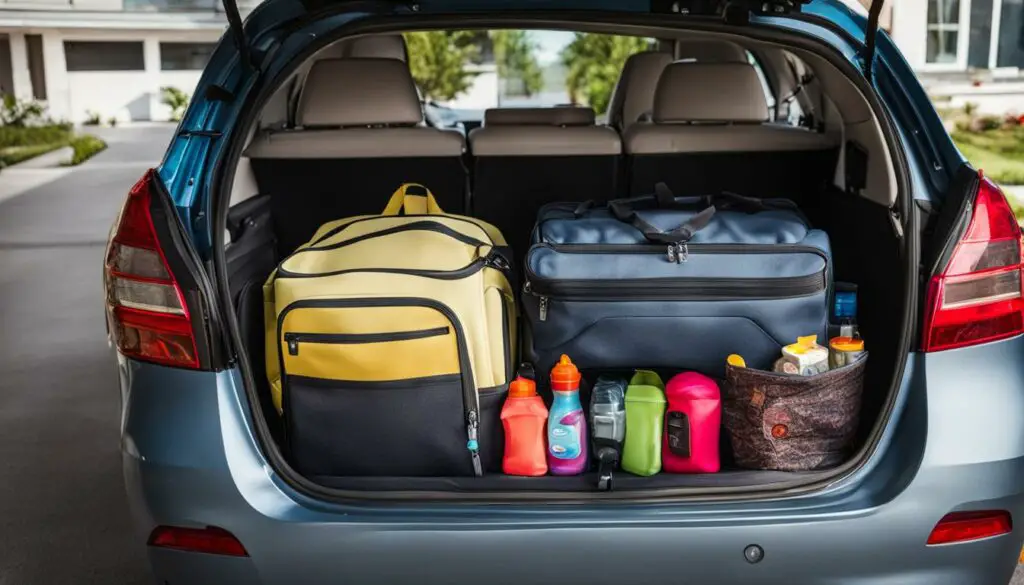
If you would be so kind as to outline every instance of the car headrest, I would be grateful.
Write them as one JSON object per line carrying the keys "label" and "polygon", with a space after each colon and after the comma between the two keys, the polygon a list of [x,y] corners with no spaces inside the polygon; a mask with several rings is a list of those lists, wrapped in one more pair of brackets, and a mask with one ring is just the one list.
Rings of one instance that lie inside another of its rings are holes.
{"label": "car headrest", "polygon": [[423,121],[423,113],[414,82],[406,64],[395,59],[365,58],[322,59],[313,64],[305,83],[297,113],[297,123],[304,127],[333,127],[387,125],[416,125]]}
{"label": "car headrest", "polygon": [[681,40],[676,43],[676,52],[678,60],[719,63],[748,63],[746,52],[741,46],[733,42],[718,40]]}
{"label": "car headrest", "polygon": [[745,63],[722,63],[676,62],[666,68],[660,79],[655,93],[653,109],[653,121],[657,124],[696,122],[767,122],[769,115],[763,88],[753,66]]}
{"label": "car headrest", "polygon": [[403,36],[399,34],[378,34],[359,37],[345,42],[343,56],[351,58],[381,58],[396,59],[402,61],[407,61],[406,46]]}
{"label": "car headrest", "polygon": [[626,61],[610,99],[608,113],[608,124],[621,130],[640,119],[642,115],[651,111],[655,89],[662,72],[672,61],[671,54],[658,52],[642,52],[630,56]]}
{"label": "car headrest", "polygon": [[483,126],[522,126],[526,125],[539,126],[586,126],[595,125],[595,112],[590,107],[559,106],[560,107],[510,108],[501,108],[487,109],[484,114]]}

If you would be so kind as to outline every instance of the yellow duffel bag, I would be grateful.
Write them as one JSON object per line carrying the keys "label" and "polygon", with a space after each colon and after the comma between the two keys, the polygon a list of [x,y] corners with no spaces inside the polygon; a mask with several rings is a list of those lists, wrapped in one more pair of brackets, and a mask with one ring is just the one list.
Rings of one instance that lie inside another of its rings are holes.
{"label": "yellow duffel bag", "polygon": [[517,313],[507,244],[497,228],[475,218],[445,214],[425,186],[405,183],[395,192],[381,215],[348,218],[323,224],[311,240],[282,261],[264,286],[267,370],[275,405],[284,416],[288,450],[295,468],[307,475],[389,476],[435,476],[482,475],[484,469],[499,469],[502,445],[500,411],[513,370]]}

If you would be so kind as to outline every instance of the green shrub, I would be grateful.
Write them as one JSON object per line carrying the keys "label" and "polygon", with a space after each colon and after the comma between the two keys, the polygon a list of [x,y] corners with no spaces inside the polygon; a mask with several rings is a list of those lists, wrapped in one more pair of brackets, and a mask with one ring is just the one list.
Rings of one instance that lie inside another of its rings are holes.
{"label": "green shrub", "polygon": [[54,143],[50,144],[40,144],[27,146],[0,148],[0,168],[17,164],[40,155],[47,153],[62,147],[65,143]]}
{"label": "green shrub", "polygon": [[92,135],[81,135],[71,139],[69,144],[74,150],[71,160],[63,164],[68,166],[72,166],[80,164],[105,149],[107,145],[104,141],[97,137]]}
{"label": "green shrub", "polygon": [[183,91],[175,87],[169,86],[161,87],[162,97],[162,103],[168,106],[171,110],[171,121],[180,121],[187,107],[191,97]]}
{"label": "green shrub", "polygon": [[101,115],[97,112],[90,110],[86,110],[86,118],[82,125],[89,126],[99,126],[101,123]]}
{"label": "green shrub", "polygon": [[19,100],[14,96],[10,94],[4,94],[0,103],[0,125],[7,126],[21,127],[44,122],[45,106],[40,102],[33,100]]}
{"label": "green shrub", "polygon": [[52,125],[23,127],[15,126],[0,126],[0,148],[30,146],[66,142],[72,136],[72,129],[70,124],[50,124]]}

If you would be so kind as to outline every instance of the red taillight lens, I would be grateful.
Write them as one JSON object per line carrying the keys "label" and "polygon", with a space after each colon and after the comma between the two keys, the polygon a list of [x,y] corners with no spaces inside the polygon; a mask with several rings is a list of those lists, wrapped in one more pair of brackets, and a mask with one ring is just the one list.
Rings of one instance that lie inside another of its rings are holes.
{"label": "red taillight lens", "polygon": [[119,351],[129,357],[169,365],[192,368],[199,368],[195,341],[187,307],[179,286],[169,268],[159,244],[150,211],[152,184],[158,177],[150,170],[131,190],[119,216],[108,247],[105,268],[108,314],[111,334]]}
{"label": "red taillight lens", "polygon": [[927,541],[927,545],[947,544],[975,540],[1010,533],[1012,529],[1012,522],[1011,515],[1006,511],[973,511],[969,512],[956,512],[948,514],[941,519],[932,531]]}
{"label": "red taillight lens", "polygon": [[215,527],[207,527],[202,529],[162,526],[158,526],[151,534],[148,542],[149,546],[192,552],[196,552],[229,556],[244,557],[248,556],[247,551],[238,539],[229,532],[223,529]]}
{"label": "red taillight lens", "polygon": [[1024,333],[1024,297],[1022,293],[1022,268],[1021,229],[1010,206],[1002,192],[989,179],[981,178],[971,221],[963,237],[954,250],[944,271],[929,282],[923,338],[923,351],[939,351],[1003,339]]}

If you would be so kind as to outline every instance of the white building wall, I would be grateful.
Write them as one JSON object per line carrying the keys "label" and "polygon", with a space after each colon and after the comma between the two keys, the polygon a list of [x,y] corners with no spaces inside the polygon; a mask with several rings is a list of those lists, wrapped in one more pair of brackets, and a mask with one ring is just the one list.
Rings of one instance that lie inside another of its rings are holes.
{"label": "white building wall", "polygon": [[928,0],[899,0],[893,3],[892,34],[894,40],[913,69],[920,70],[926,67],[927,16]]}
{"label": "white building wall", "polygon": [[[161,88],[165,86],[176,87],[191,95],[203,71],[161,71],[159,42],[203,42],[214,43],[220,38],[220,31],[174,31],[71,29],[30,30],[29,32],[42,34],[48,113],[55,119],[63,119],[78,123],[86,121],[89,112],[99,113],[103,122],[115,117],[119,122],[143,120],[169,120],[171,110],[161,103]],[[131,41],[143,43],[144,71],[84,71],[68,72],[64,50],[64,41]],[[11,42],[14,70],[15,92],[19,97],[30,98],[32,93],[26,57],[19,57],[19,51],[24,51],[24,34],[11,33]]]}
{"label": "white building wall", "polygon": [[8,34],[11,58],[13,87],[11,91],[19,99],[31,99],[33,96],[28,61],[27,46],[24,34],[17,32],[13,32]]}
{"label": "white building wall", "polygon": [[471,86],[463,93],[445,104],[452,108],[472,110],[492,108],[498,106],[499,89],[496,65],[485,65],[477,68]]}

